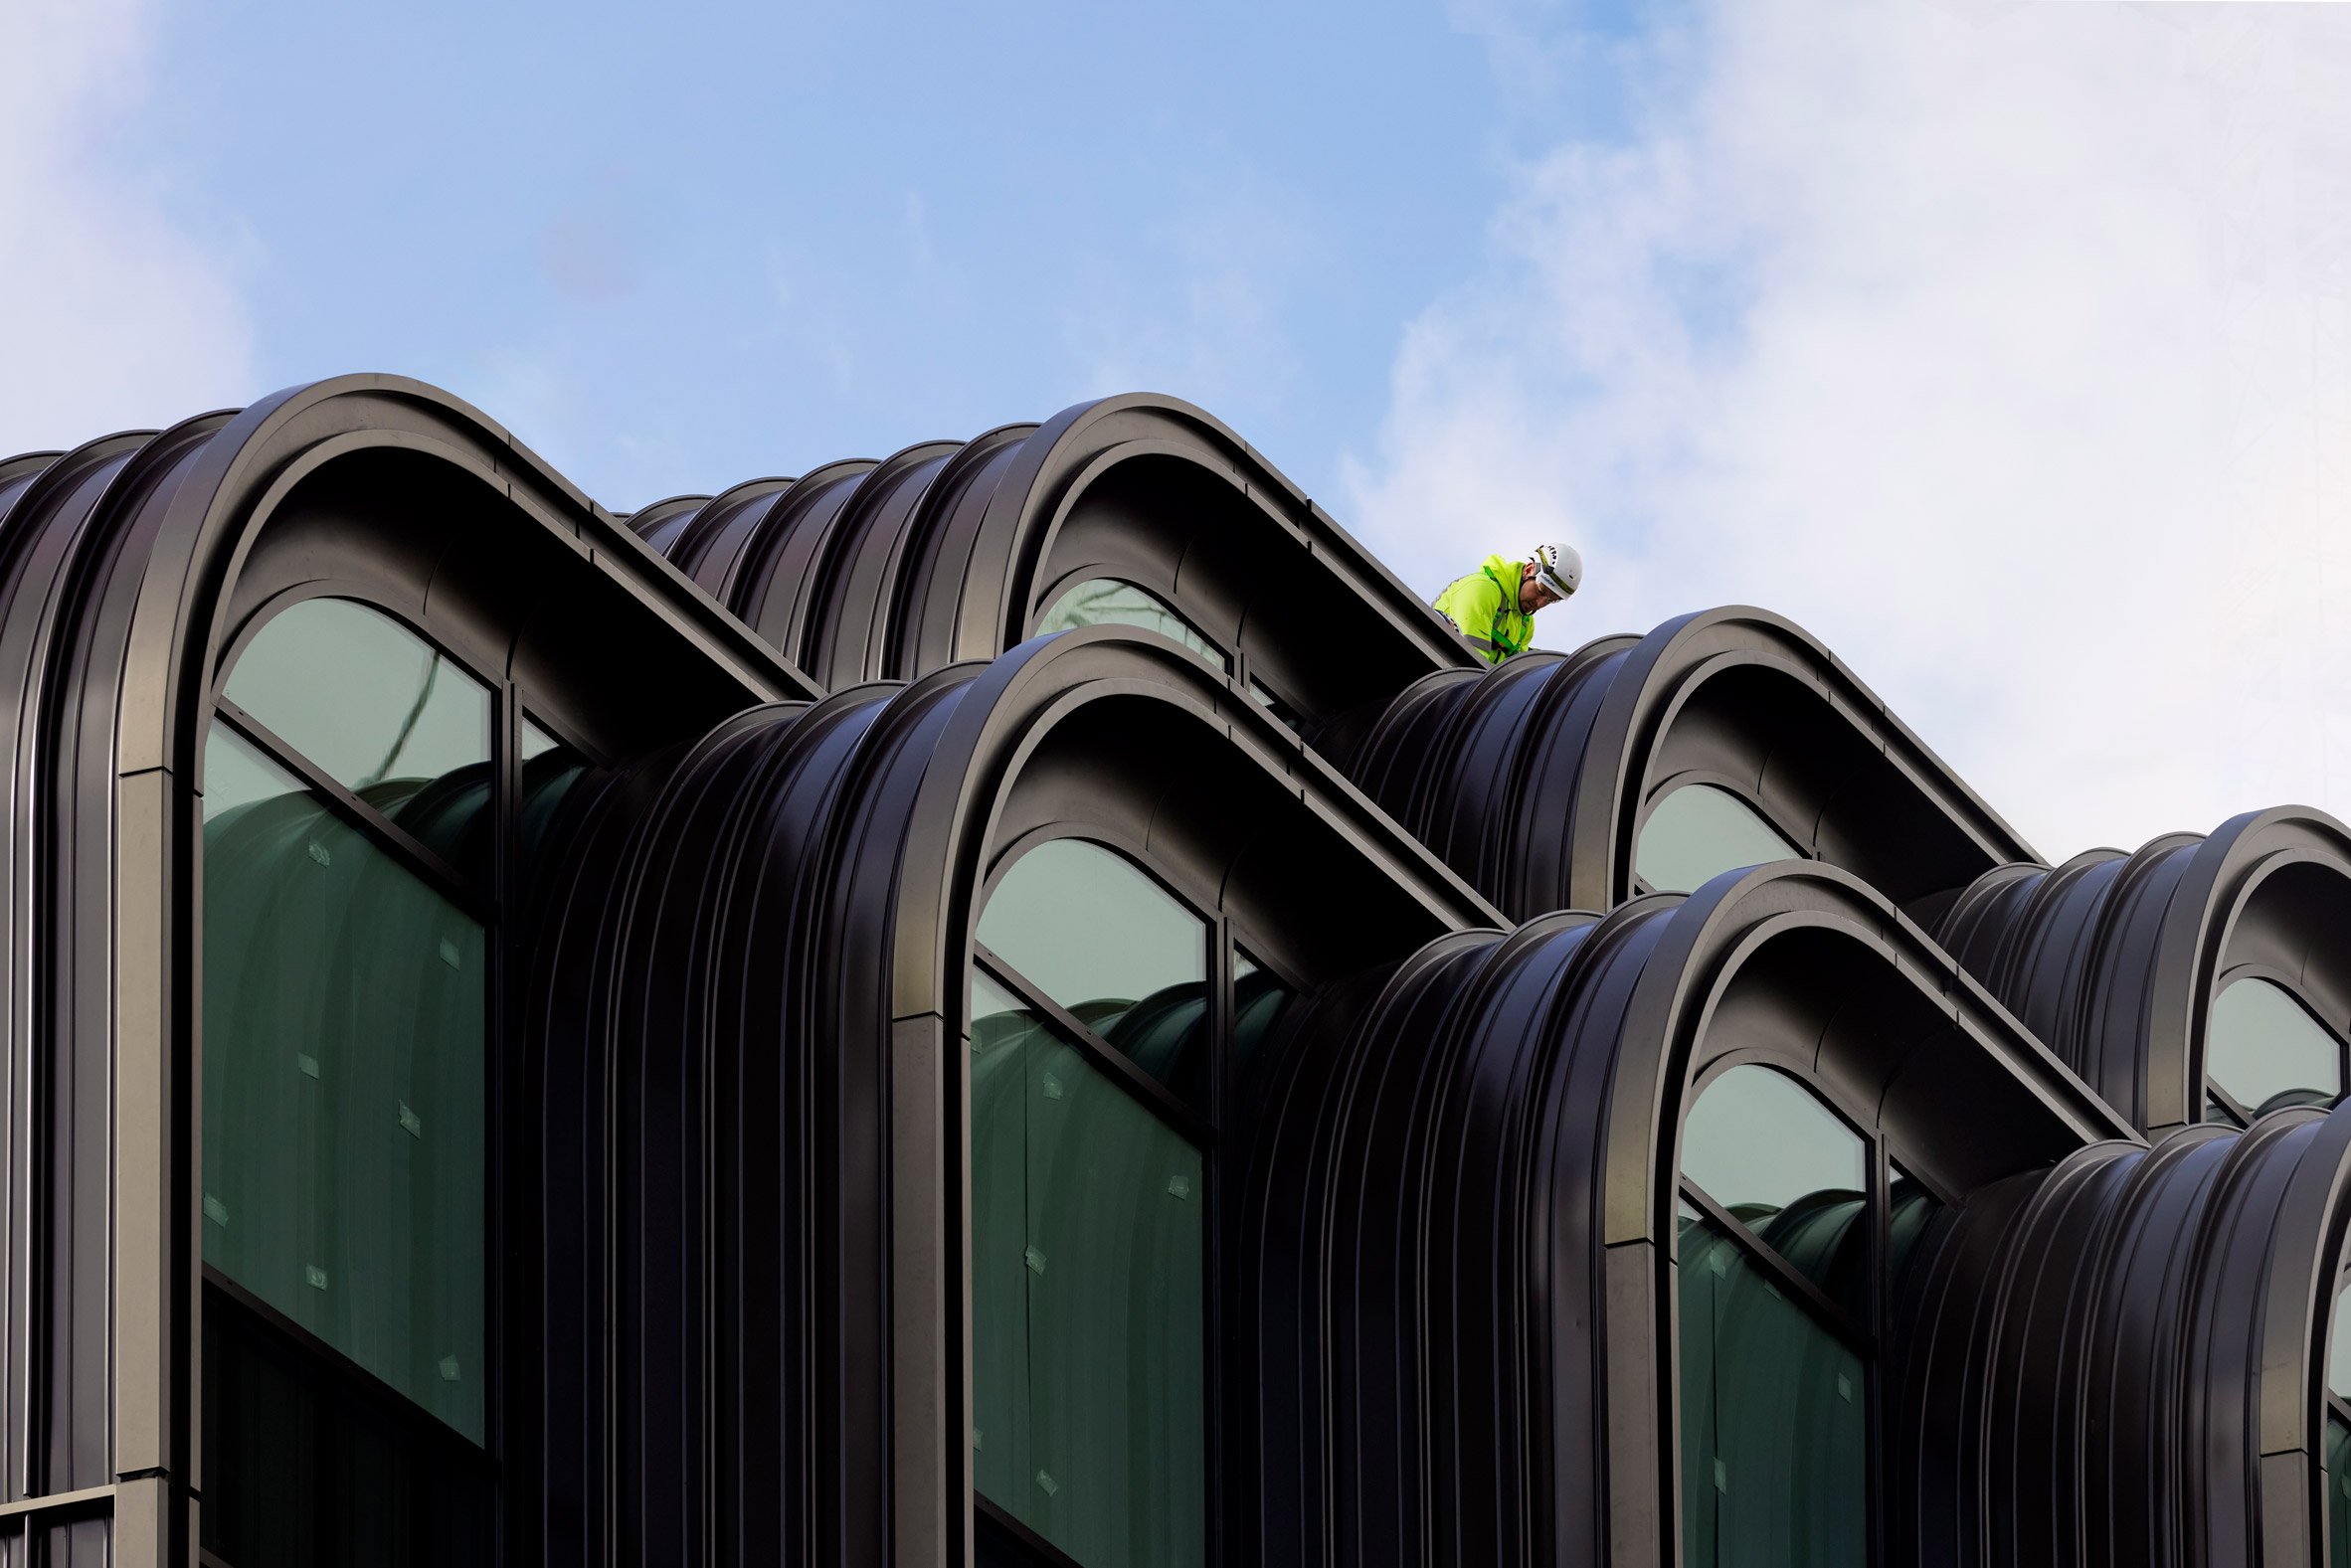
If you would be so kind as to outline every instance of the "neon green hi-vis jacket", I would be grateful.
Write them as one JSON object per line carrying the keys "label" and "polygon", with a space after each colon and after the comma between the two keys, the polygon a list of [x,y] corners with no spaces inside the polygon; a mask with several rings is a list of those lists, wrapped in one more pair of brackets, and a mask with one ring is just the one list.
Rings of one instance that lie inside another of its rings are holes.
{"label": "neon green hi-vis jacket", "polygon": [[1535,619],[1519,608],[1518,595],[1524,567],[1497,554],[1487,557],[1480,572],[1456,580],[1437,597],[1435,605],[1492,665],[1530,646]]}

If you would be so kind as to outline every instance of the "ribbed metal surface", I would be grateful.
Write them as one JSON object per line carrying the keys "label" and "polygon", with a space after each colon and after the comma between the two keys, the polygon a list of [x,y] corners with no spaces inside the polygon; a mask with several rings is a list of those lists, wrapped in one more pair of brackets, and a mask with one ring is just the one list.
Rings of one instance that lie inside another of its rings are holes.
{"label": "ribbed metal surface", "polygon": [[[1248,1560],[1339,1563],[1671,1562],[1679,1524],[1671,1346],[1678,1131],[1691,1083],[1710,1061],[1735,1052],[1841,1088],[1873,1107],[1900,1160],[1964,1195],[2128,1131],[1873,893],[1845,876],[1788,865],[1721,877],[1691,898],[1643,898],[1605,917],[1547,916],[1509,935],[1448,938],[1392,970],[1356,978],[1320,999],[1275,1083],[1254,1138],[1244,1249],[1263,1306],[1249,1347],[1262,1410],[1240,1472],[1265,1478]],[[1946,1122],[1952,1103],[1969,1104],[1977,1126],[1957,1137]]]}
{"label": "ribbed metal surface", "polygon": [[2205,1023],[2222,974],[2241,963],[2260,963],[2283,979],[2340,1033],[2351,1028],[2351,832],[2326,814],[2305,808],[2282,808],[2235,817],[2209,836],[2170,833],[2131,854],[2095,849],[2055,868],[2024,864],[1995,868],[1972,883],[1944,916],[1937,935],[1952,955],[2105,1098],[2143,1130],[2162,1131],[2198,1120],[2205,1114]]}
{"label": "ribbed metal surface", "polygon": [[1897,1353],[1904,1378],[1893,1490],[1904,1554],[1923,1564],[2067,1564],[2318,1563],[2324,1556],[2320,1493],[2325,1329],[2340,1259],[2343,1185],[2351,1167],[2351,1115],[2277,1113],[2249,1132],[2189,1128],[2148,1148],[2104,1143],[1980,1193],[1917,1272]]}
{"label": "ribbed metal surface", "polygon": [[1724,784],[1765,808],[1803,852],[1856,872],[1915,915],[1996,864],[2032,858],[2024,842],[1847,669],[1798,626],[1760,610],[1730,608],[1676,617],[1645,636],[1601,637],[1571,654],[1526,653],[1487,673],[1435,673],[1402,692],[1342,765],[1380,803],[1517,919],[1559,908],[1611,908],[1635,891],[1633,852],[1646,809],[1662,789],[1685,780]]}
{"label": "ribbed metal surface", "polygon": [[[0,974],[0,1560],[189,1562],[204,1462],[197,1441],[200,760],[216,675],[241,633],[286,595],[348,585],[493,673],[604,763],[575,792],[531,898],[507,908],[520,1035],[500,1067],[504,1370],[499,1438],[508,1561],[966,1563],[969,1552],[965,985],[978,890],[1006,847],[1045,829],[1098,833],[1263,945],[1305,994],[1226,1127],[1219,1528],[1236,1563],[1658,1563],[1676,1560],[1673,1198],[1688,1086],[1725,1056],[1768,1061],[1868,1112],[1895,1156],[1951,1195],[1884,1346],[1881,1515],[1895,1562],[2315,1562],[2325,1520],[2320,1359],[2342,1255],[2350,1114],[2279,1113],[2246,1133],[2173,1129],[2201,1105],[2205,1013],[2232,964],[2282,974],[2329,1023],[2351,1027],[2351,843],[2331,818],[2283,809],[2051,870],[1813,638],[1765,611],[1723,609],[1484,671],[1434,614],[1239,437],[1197,410],[1146,396],[612,516],[463,404],[411,382],[362,376],[283,393],[242,413],[0,463],[0,666],[12,684]],[[1655,800],[1695,780],[1752,800],[1818,861],[1723,875],[1692,895],[1632,898],[1634,844]],[[1023,640],[1052,597],[1087,576],[1121,576],[1168,600],[1300,715],[1300,736],[1175,644],[1115,627]]]}

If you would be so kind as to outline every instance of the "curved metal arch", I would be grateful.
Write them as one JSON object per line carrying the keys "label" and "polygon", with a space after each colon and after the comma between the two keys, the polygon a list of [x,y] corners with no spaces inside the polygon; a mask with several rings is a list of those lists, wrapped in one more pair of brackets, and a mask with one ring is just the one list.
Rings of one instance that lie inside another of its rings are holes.
{"label": "curved metal arch", "polygon": [[2206,1034],[2212,1002],[2223,979],[2240,965],[2255,961],[2288,977],[2290,989],[2339,1035],[2351,1030],[2351,833],[2326,813],[2301,807],[2281,807],[2236,816],[2209,835],[2164,834],[2134,853],[2093,849],[2056,868],[2014,864],[1987,872],[1967,888],[1942,919],[1936,935],[1952,955],[2108,1101],[2151,1134],[2199,1121],[2206,1106]]}
{"label": "curved metal arch", "polygon": [[[522,1234],[546,1253],[546,1299],[565,1301],[519,1407],[554,1412],[523,1453],[522,1484],[544,1473],[563,1538],[607,1543],[600,1498],[566,1478],[600,1478],[645,1522],[637,1538],[731,1559],[968,1560],[963,1236],[969,961],[981,894],[995,849],[1052,821],[1118,819],[1154,874],[1198,904],[1285,909],[1327,901],[1318,935],[1260,922],[1288,964],[1318,978],[1495,918],[1493,911],[1261,712],[1176,643],[1118,626],[1031,640],[992,663],[952,665],[908,686],[871,686],[731,718],[702,740],[600,784],[539,954],[529,1073],[550,1120],[520,1160],[544,1160],[551,1203]],[[750,1279],[785,1307],[780,1360],[728,1324],[715,1295]],[[738,1108],[778,1106],[781,1124],[736,1125]],[[640,1197],[625,1212],[597,1195],[608,1180]],[[824,1280],[794,1274],[796,1258],[824,1259]],[[606,1098],[618,1082],[639,1086],[631,1105]],[[586,1363],[595,1385],[558,1387]],[[746,1497],[787,1498],[755,1516]],[[708,1171],[723,1190],[675,1176]]]}
{"label": "curved metal arch", "polygon": [[[1264,675],[1312,720],[1323,721],[1387,699],[1395,689],[1428,670],[1472,667],[1476,657],[1441,618],[1227,426],[1181,400],[1139,393],[1074,406],[1040,425],[1007,426],[963,444],[930,443],[885,462],[834,530],[804,545],[792,523],[768,527],[756,548],[795,560],[805,587],[764,579],[761,597],[794,596],[790,613],[759,609],[742,582],[720,598],[823,681],[915,676],[966,658],[991,658],[1025,638],[1050,585],[1087,566],[1146,586]],[[663,513],[660,546],[683,566],[695,547],[694,523]]]}
{"label": "curved metal arch", "polygon": [[1857,872],[1906,910],[1929,916],[1940,901],[1995,864],[2032,857],[2022,840],[1814,637],[1783,617],[1750,608],[1730,607],[1670,619],[1644,637],[1602,637],[1571,654],[1523,654],[1488,672],[1436,674],[1402,692],[1344,761],[1361,786],[1505,908],[1521,918],[1550,907],[1611,908],[1634,893],[1633,846],[1660,784],[1694,770],[1736,785],[1810,855]]}
{"label": "curved metal arch", "polygon": [[[61,458],[9,463],[1,634],[24,684],[11,712],[21,828],[8,845],[11,970],[43,977],[9,1013],[9,1058],[47,1082],[52,1121],[2,1133],[16,1152],[37,1144],[59,1161],[112,1151],[107,1187],[73,1204],[63,1270],[44,1322],[80,1324],[77,1353],[49,1359],[57,1381],[5,1422],[12,1433],[50,1429],[41,1451],[102,1465],[97,1483],[132,1474],[112,1526],[112,1549],[131,1556],[180,1551],[188,1511],[172,1489],[193,1482],[197,1225],[189,1198],[194,1140],[198,777],[211,679],[255,546],[321,478],[354,461],[396,461],[467,486],[533,538],[542,554],[633,607],[631,628],[744,699],[812,687],[496,427],[446,394],[398,378],[354,377],[285,392],[240,414],[209,415],[157,435],[116,437]],[[47,1184],[6,1194],[18,1235],[46,1234]],[[45,1458],[9,1472],[37,1492],[64,1490]]]}
{"label": "curved metal arch", "polygon": [[[1831,868],[1785,863],[1721,877],[1690,897],[1644,896],[1605,916],[1546,916],[1506,937],[1447,937],[1415,959],[1336,988],[1303,1019],[1257,1126],[1243,1219],[1248,1262],[1263,1273],[1263,1315],[1246,1330],[1268,1408],[1265,1447],[1233,1462],[1267,1478],[1243,1553],[1270,1561],[1673,1562],[1679,1523],[1671,1331],[1680,1129],[1693,1085],[1716,1058],[1764,1059],[1874,1115],[1905,1163],[1961,1196],[2104,1140],[2133,1140],[2129,1130],[1865,883]],[[1957,1100],[1980,1108],[1967,1129],[1941,1115]]]}

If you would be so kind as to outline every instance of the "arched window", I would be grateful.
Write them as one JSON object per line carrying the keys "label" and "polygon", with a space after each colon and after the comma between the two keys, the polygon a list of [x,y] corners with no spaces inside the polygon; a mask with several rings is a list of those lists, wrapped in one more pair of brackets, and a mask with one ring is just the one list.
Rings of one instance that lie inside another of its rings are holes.
{"label": "arched window", "polygon": [[1289,987],[1234,947],[1226,922],[1196,913],[1127,857],[1089,840],[1054,837],[1023,852],[999,878],[978,921],[971,1035],[974,1464],[984,1527],[1008,1551],[1032,1535],[1079,1564],[1186,1568],[1208,1561],[1209,1426],[1206,1242],[1225,1062],[1255,1048],[1290,995]]}
{"label": "arched window", "polygon": [[[1866,1357],[1891,1273],[1904,1261],[1934,1203],[1917,1182],[1887,1162],[1880,1141],[1862,1134],[1799,1081],[1770,1067],[1741,1063],[1712,1080],[1690,1108],[1682,1131],[1681,1201],[1677,1258],[1684,1561],[1691,1565],[1863,1565],[1870,1556],[1872,1398]],[[1879,1235],[1889,1237],[1890,1263],[1880,1263]]]}
{"label": "arched window", "polygon": [[2291,1105],[2330,1104],[2343,1092],[2343,1042],[2317,1020],[2295,996],[2282,986],[2259,976],[2245,975],[2225,983],[2212,1004],[2207,1025],[2206,1070],[2209,1120],[2243,1126],[2265,1112]]}
{"label": "arched window", "polygon": [[1218,671],[1230,674],[1232,667],[1230,656],[1198,631],[1186,618],[1155,595],[1131,583],[1105,578],[1084,580],[1067,590],[1039,617],[1035,631],[1040,634],[1105,623],[1131,625],[1158,632],[1185,645]]}
{"label": "arched window", "polygon": [[1690,893],[1723,871],[1803,856],[1801,851],[1748,804],[1723,788],[1696,783],[1674,787],[1653,805],[1636,839],[1635,872],[1653,891]]}
{"label": "arched window", "polygon": [[[244,1568],[283,1561],[486,1562],[492,1536],[489,1113],[499,756],[493,736],[510,715],[535,751],[516,776],[562,791],[583,765],[576,753],[500,704],[500,693],[389,614],[347,599],[302,600],[270,619],[241,650],[221,690],[206,747],[203,786],[202,1175],[207,1554]],[[545,822],[525,783],[521,814]]]}

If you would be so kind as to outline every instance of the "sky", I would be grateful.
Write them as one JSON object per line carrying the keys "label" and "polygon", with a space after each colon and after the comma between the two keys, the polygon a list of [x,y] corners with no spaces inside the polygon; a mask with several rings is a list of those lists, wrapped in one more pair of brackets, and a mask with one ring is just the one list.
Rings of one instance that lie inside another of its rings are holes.
{"label": "sky", "polygon": [[420,1],[366,8],[273,0],[5,0],[0,29],[0,452],[70,444],[355,369],[421,376],[475,403],[615,509],[1032,418],[1117,390],[1173,392],[1219,413],[1420,589],[1541,539],[1580,547],[1588,586],[1537,625],[1552,647],[1729,602],[1767,605],[1811,629],[2050,858],[2297,801],[2351,814],[2351,5],[1993,0],[1351,0],[1351,4],[640,5]]}

